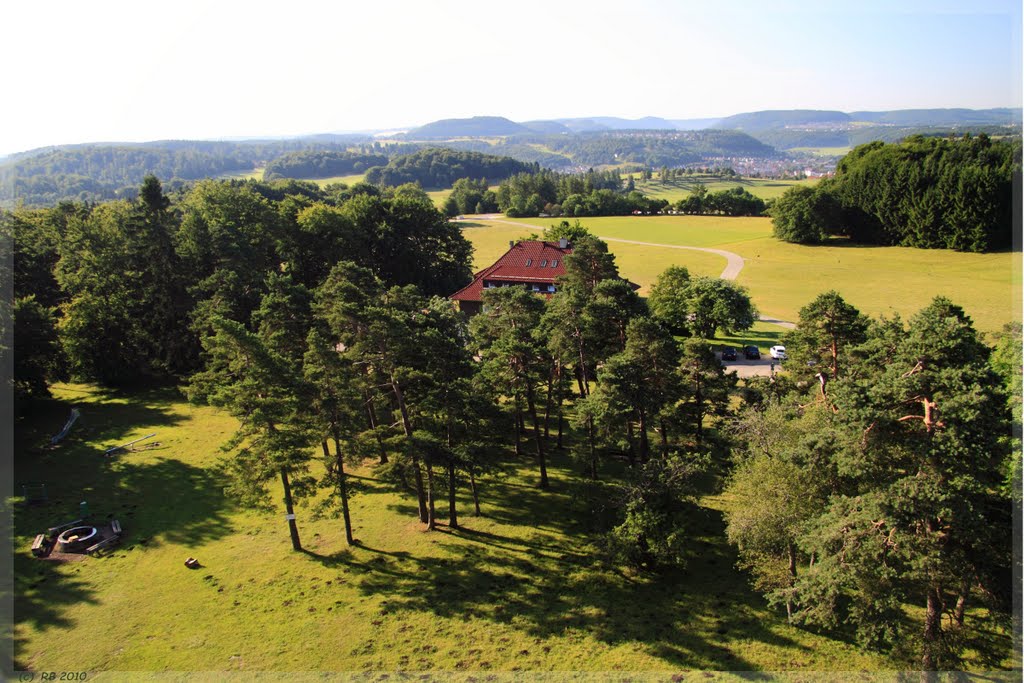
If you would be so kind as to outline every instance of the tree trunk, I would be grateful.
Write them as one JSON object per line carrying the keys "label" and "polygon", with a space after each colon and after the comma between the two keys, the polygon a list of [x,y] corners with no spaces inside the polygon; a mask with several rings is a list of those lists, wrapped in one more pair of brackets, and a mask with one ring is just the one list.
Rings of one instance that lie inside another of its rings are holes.
{"label": "tree trunk", "polygon": [[481,512],[474,469],[470,466],[469,470],[471,491],[474,504],[475,516],[481,516]]}
{"label": "tree trunk", "polygon": [[428,460],[426,463],[426,467],[428,483],[427,489],[428,509],[427,526],[428,530],[432,530],[436,528],[435,499],[436,495],[435,490],[435,486],[433,470],[433,464]]}
{"label": "tree trunk", "polygon": [[660,419],[660,423],[662,454],[662,458],[667,458],[669,454],[669,445],[667,424],[664,419]]}
{"label": "tree trunk", "polygon": [[627,429],[628,455],[629,463],[631,467],[635,467],[636,463],[635,444],[635,438],[633,430],[632,421],[627,419],[626,424]]}
{"label": "tree trunk", "polygon": [[295,518],[291,489],[287,469],[284,467],[280,467],[280,475],[284,492],[284,499],[286,510],[286,518],[288,522],[292,545],[294,550],[301,551],[302,549]]}
{"label": "tree trunk", "polygon": [[560,451],[564,448],[563,443],[564,422],[562,397],[560,393],[558,400],[557,409],[558,430],[556,446]]}
{"label": "tree trunk", "polygon": [[[413,448],[411,458],[414,469],[416,491],[417,495],[419,519],[424,523],[428,522],[427,508],[422,475],[419,458]],[[401,415],[405,436],[412,447],[412,441],[413,431],[408,412],[399,383],[391,376],[391,384]]]}
{"label": "tree trunk", "polygon": [[528,383],[526,389],[527,403],[532,422],[540,468],[540,488],[547,489],[549,485],[546,467],[546,462],[543,444],[543,437],[540,430],[539,422],[535,402],[534,390],[533,385]]}
{"label": "tree trunk", "polygon": [[514,398],[515,407],[514,426],[514,452],[516,456],[521,456],[522,452],[520,443],[521,439],[522,425],[522,415],[518,393]]}
{"label": "tree trunk", "polygon": [[364,392],[364,397],[367,409],[367,414],[370,428],[374,431],[380,454],[380,464],[387,464],[388,459],[382,436],[377,429],[378,423],[375,409],[372,398],[369,392]]}
{"label": "tree trunk", "polygon": [[649,460],[650,448],[647,430],[647,421],[646,412],[642,408],[638,410],[639,418],[640,444],[640,460],[645,463]]}
{"label": "tree trunk", "polygon": [[553,399],[553,394],[554,366],[552,366],[548,376],[545,403],[544,418],[543,422],[544,426],[544,437],[545,441],[550,440],[550,418]]}
{"label": "tree trunk", "polygon": [[[941,636],[941,621],[943,609],[943,604],[939,587],[933,584],[927,588],[927,603],[923,636],[922,671],[927,672],[935,672],[938,664],[935,657],[935,653]],[[932,676],[927,679],[932,681]]]}
{"label": "tree trunk", "polygon": [[962,629],[964,625],[964,620],[966,607],[970,592],[972,575],[968,574],[962,578],[959,589],[953,616],[957,629]]}
{"label": "tree trunk", "polygon": [[341,500],[346,539],[348,545],[353,545],[354,541],[349,509],[347,489],[347,482],[339,434],[336,430],[333,434],[338,482],[339,489]]}
{"label": "tree trunk", "polygon": [[449,527],[455,529],[459,528],[456,509],[456,470],[454,462],[449,462],[447,470],[449,489],[448,493],[449,503]]}
{"label": "tree trunk", "polygon": [[588,427],[588,436],[590,459],[591,478],[596,481],[598,479],[597,456],[595,442],[595,435],[594,430],[593,417],[589,416],[587,425]]}

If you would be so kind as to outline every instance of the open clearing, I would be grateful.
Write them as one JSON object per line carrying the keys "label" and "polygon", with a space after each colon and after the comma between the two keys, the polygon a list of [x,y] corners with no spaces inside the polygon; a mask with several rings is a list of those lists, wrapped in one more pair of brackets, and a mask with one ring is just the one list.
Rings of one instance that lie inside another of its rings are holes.
{"label": "open clearing", "polygon": [[[861,247],[838,240],[827,246],[804,246],[784,243],[771,236],[771,219],[688,216],[588,217],[579,220],[595,234],[607,237],[664,244],[718,248],[743,256],[745,264],[736,281],[747,287],[762,315],[795,322],[800,308],[825,291],[834,289],[863,312],[872,316],[913,315],[940,294],[966,309],[979,330],[990,332],[1021,318],[1021,252],[974,254],[900,247]],[[668,265],[685,265],[692,273],[719,276],[726,260],[711,254],[609,242],[609,249],[616,254],[622,275],[643,286],[642,295]],[[529,234],[529,228],[479,221],[464,231],[476,248],[475,266],[488,265],[507,249],[508,241]],[[537,233],[561,218],[528,218],[515,221],[537,226]]]}
{"label": "open clearing", "polygon": [[[886,662],[848,642],[795,628],[752,591],[724,537],[721,511],[728,501],[710,497],[697,510],[689,567],[661,576],[639,576],[605,565],[590,539],[603,522],[599,503],[607,497],[606,483],[585,480],[564,454],[554,454],[550,467],[552,491],[539,492],[531,459],[509,455],[507,472],[481,480],[484,517],[473,517],[467,495],[458,502],[463,529],[424,532],[415,517],[414,497],[395,493],[364,468],[355,470],[352,513],[359,547],[346,550],[339,519],[312,520],[308,507],[297,510],[306,553],[291,552],[282,509],[260,512],[237,509],[224,498],[215,465],[234,421],[216,410],[188,406],[173,389],[125,395],[80,385],[57,386],[57,401],[17,427],[16,483],[46,482],[50,501],[29,506],[15,501],[16,665],[19,670],[332,671],[677,671],[689,669],[738,670],[880,670]],[[83,498],[96,518],[119,518],[127,534],[121,547],[108,556],[63,564],[31,558],[28,548],[35,533],[72,517]],[[39,447],[62,423],[71,404],[80,407],[83,415],[64,444],[54,450]],[[103,458],[103,448],[156,431],[159,447]],[[203,568],[189,571],[182,562],[196,556]]]}

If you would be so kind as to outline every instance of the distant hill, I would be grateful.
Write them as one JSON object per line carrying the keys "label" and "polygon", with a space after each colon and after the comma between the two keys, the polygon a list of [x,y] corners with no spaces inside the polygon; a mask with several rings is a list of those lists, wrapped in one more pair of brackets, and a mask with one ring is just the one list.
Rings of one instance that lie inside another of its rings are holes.
{"label": "distant hill", "polygon": [[530,128],[503,117],[482,116],[465,119],[448,119],[435,121],[409,131],[404,137],[411,140],[445,139],[463,137],[495,137],[531,133]]}
{"label": "distant hill", "polygon": [[637,119],[629,119],[614,117],[599,117],[564,119],[555,120],[575,132],[596,132],[610,130],[674,130],[679,127],[673,122],[663,118],[650,116]]}
{"label": "distant hill", "polygon": [[568,134],[573,133],[571,129],[562,123],[556,121],[542,120],[537,121],[528,121],[521,124],[533,132],[543,134]]}
{"label": "distant hill", "polygon": [[735,129],[749,132],[783,128],[794,126],[850,125],[854,119],[848,114],[839,111],[817,110],[767,110],[763,111],[739,114],[727,117],[718,121],[713,127],[719,129]]}
{"label": "distant hill", "polygon": [[854,120],[859,121],[908,127],[927,126],[995,125],[1005,125],[1020,124],[1022,119],[1022,108],[999,108],[978,110],[951,108],[953,109],[915,109],[888,111],[866,111],[852,112],[851,116]]}

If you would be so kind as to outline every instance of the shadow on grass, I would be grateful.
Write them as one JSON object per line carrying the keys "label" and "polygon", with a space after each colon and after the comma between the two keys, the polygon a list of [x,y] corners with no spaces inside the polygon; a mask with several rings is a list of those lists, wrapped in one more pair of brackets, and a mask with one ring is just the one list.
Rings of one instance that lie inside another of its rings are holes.
{"label": "shadow on grass", "polygon": [[[171,402],[181,402],[174,389],[133,393],[130,400],[112,400],[114,392],[89,392],[82,403],[51,401],[40,404],[31,416],[17,425],[14,462],[15,494],[21,495],[23,483],[45,483],[47,497],[43,502],[14,504],[15,623],[40,630],[75,627],[67,608],[96,600],[91,587],[77,576],[88,572],[92,559],[68,563],[33,559],[29,548],[34,537],[50,528],[83,517],[91,524],[100,525],[117,518],[126,533],[116,554],[126,552],[136,545],[153,547],[163,542],[190,545],[221,537],[231,530],[222,483],[215,471],[170,457],[171,448],[106,458],[96,442],[116,441],[141,429],[156,431],[177,424],[182,419],[171,410]],[[72,405],[81,405],[82,421],[57,448],[39,447],[61,427]],[[15,639],[16,665],[24,665],[23,641]]]}
{"label": "shadow on grass", "polygon": [[[764,603],[747,587],[746,579],[735,570],[736,552],[724,542],[724,522],[719,512],[699,507],[694,514],[689,567],[657,575],[633,575],[606,565],[590,540],[599,526],[597,511],[608,493],[606,485],[568,477],[564,459],[557,460],[551,465],[552,491],[488,481],[493,497],[504,504],[487,515],[487,529],[478,528],[479,518],[461,516],[458,530],[439,525],[434,533],[445,554],[441,556],[422,556],[363,545],[329,556],[307,553],[320,564],[350,571],[361,594],[385,596],[382,608],[388,612],[406,611],[459,619],[477,619],[511,627],[533,638],[588,636],[610,646],[636,642],[650,655],[678,668],[739,671],[756,669],[753,663],[740,654],[752,641],[795,650],[806,648],[774,632],[765,621]],[[493,530],[492,521],[538,531],[514,538]],[[414,517],[414,505],[403,511]],[[539,530],[551,528],[557,536]]]}

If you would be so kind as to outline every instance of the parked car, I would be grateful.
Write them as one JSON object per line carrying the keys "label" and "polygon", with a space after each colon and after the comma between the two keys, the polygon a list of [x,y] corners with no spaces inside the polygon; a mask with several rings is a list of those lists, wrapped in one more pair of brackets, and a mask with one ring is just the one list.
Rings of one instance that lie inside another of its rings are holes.
{"label": "parked car", "polygon": [[744,347],[744,355],[746,359],[751,360],[760,359],[760,352],[757,346],[749,345]]}
{"label": "parked car", "polygon": [[786,348],[782,345],[775,345],[770,348],[770,354],[773,359],[780,360],[786,360]]}
{"label": "parked car", "polygon": [[735,347],[727,346],[722,349],[721,356],[721,361],[733,361],[737,360],[737,353]]}

